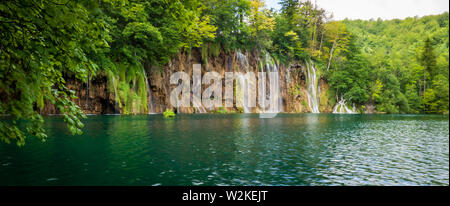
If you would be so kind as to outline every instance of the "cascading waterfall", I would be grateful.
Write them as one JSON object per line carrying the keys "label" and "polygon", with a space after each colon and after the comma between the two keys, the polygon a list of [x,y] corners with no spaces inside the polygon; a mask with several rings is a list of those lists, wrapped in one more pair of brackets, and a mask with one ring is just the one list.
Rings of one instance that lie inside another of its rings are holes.
{"label": "cascading waterfall", "polygon": [[249,96],[248,95],[250,91],[249,90],[248,83],[250,83],[246,81],[245,74],[242,73],[246,73],[247,73],[249,69],[249,62],[247,56],[242,53],[238,50],[236,53],[236,60],[239,65],[239,70],[241,71],[240,75],[239,73],[237,79],[236,92],[236,96],[237,100],[243,108],[245,114],[246,113],[251,113],[251,109],[248,106],[249,100]]}
{"label": "cascading waterfall", "polygon": [[237,93],[238,101],[240,101],[240,105],[242,105],[245,114],[246,113],[251,113],[251,109],[248,106],[248,93],[249,93],[245,76],[243,74],[239,74],[237,78],[238,81],[237,86],[237,90],[236,88]]}
{"label": "cascading waterfall", "polygon": [[195,98],[193,98],[193,102],[192,102],[194,107],[196,111],[196,113],[202,113],[200,114],[207,113],[206,109],[205,109],[200,101],[202,100],[198,100]]}
{"label": "cascading waterfall", "polygon": [[354,110],[349,109],[346,104],[346,100],[343,98],[341,98],[341,99],[335,107],[334,106],[333,113],[336,114],[356,114],[356,112],[354,112],[355,108],[352,109]]}
{"label": "cascading waterfall", "polygon": [[308,89],[307,87],[307,92],[308,104],[312,113],[320,113],[319,108],[319,99],[320,95],[319,80],[317,75],[317,71],[312,62],[310,63],[306,62],[306,74]]}
{"label": "cascading waterfall", "polygon": [[[258,87],[262,87],[262,93],[265,98],[262,98],[263,104],[267,106],[261,109],[262,113],[278,113],[283,112],[280,77],[278,65],[271,56],[267,53],[261,61],[258,61],[259,67],[261,72],[265,72],[264,80],[264,82],[259,83],[260,80],[247,76],[247,73],[250,72],[250,66],[248,56],[240,51],[236,51],[235,60],[238,66],[236,69],[236,74],[235,78],[236,82],[235,88],[236,96],[236,100],[242,107],[244,113],[252,113],[254,108],[252,108],[253,102],[251,103],[253,97],[257,97],[255,93],[256,91],[260,92],[254,84],[258,83]],[[144,75],[144,80],[146,84],[147,94],[147,102],[148,114],[155,114],[158,109],[152,92],[150,79],[145,69],[141,69]],[[194,107],[195,113],[207,113],[214,110],[214,108],[210,108],[206,109],[202,104],[201,99],[192,98],[192,106]],[[116,104],[120,104],[118,88],[116,79],[114,75],[111,75],[110,79],[112,80],[114,95]],[[181,108],[177,108],[179,113]],[[266,105],[265,103],[271,103]]]}
{"label": "cascading waterfall", "polygon": [[[263,88],[262,87],[263,94],[266,94],[266,97],[262,99],[267,102],[267,98],[270,103],[270,104],[269,108],[265,109],[264,108],[264,113],[279,113],[283,111],[282,100],[282,98],[280,88],[279,71],[277,66],[275,62],[271,56],[267,53],[266,54],[265,60],[266,64],[265,66],[266,72],[266,79],[269,79],[270,84],[269,85],[270,91],[267,95],[266,86],[264,83],[260,84]],[[271,79],[270,76],[272,73],[273,77]]]}
{"label": "cascading waterfall", "polygon": [[240,70],[243,70],[243,72],[248,72],[248,70],[250,66],[249,67],[249,62],[247,56],[243,54],[239,49],[236,53],[236,59],[240,67]]}
{"label": "cascading waterfall", "polygon": [[202,70],[201,66],[197,65],[194,65],[193,72],[193,92],[194,96],[192,98],[192,102],[194,110],[195,108],[195,113],[207,113],[207,112],[202,103],[201,90],[202,85],[201,81],[202,77],[201,76]]}

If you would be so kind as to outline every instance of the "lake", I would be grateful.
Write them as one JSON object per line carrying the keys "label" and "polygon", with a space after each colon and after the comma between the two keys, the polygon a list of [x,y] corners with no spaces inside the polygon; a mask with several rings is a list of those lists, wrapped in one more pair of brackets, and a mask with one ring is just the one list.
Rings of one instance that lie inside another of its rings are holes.
{"label": "lake", "polygon": [[178,186],[203,185],[207,186],[222,185],[274,185],[278,186],[291,185],[297,186],[332,185],[449,185],[449,116],[437,115],[343,115],[321,114],[281,114],[272,119],[260,119],[257,114],[206,115],[178,115],[175,119],[167,120],[160,115],[140,116],[90,116],[85,122],[84,134],[80,136],[70,135],[61,119],[57,117],[46,117],[46,125],[49,135],[47,142],[43,143],[33,137],[29,137],[25,146],[20,148],[15,145],[0,144],[0,185],[83,185]]}

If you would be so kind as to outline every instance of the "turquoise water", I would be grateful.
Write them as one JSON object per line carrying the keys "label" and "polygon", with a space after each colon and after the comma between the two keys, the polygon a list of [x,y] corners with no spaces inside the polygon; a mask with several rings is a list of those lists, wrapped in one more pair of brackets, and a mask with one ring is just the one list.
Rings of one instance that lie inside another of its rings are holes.
{"label": "turquoise water", "polygon": [[82,136],[71,136],[66,130],[59,117],[46,117],[49,140],[44,144],[33,138],[28,138],[26,146],[19,149],[16,145],[0,144],[0,185],[185,185],[387,185],[449,185],[449,117],[437,115],[342,115],[320,114],[282,114],[273,119],[259,119],[259,115],[180,115],[172,120],[164,120],[162,116],[90,116],[85,122],[86,127]]}

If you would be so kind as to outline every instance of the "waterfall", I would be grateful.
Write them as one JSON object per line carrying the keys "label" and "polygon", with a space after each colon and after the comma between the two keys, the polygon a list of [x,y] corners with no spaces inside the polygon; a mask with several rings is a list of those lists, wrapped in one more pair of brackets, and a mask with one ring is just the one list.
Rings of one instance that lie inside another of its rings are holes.
{"label": "waterfall", "polygon": [[237,105],[242,105],[245,114],[246,113],[251,113],[251,108],[249,108],[249,89],[248,84],[251,83],[246,81],[245,74],[241,74],[248,72],[250,65],[249,67],[249,62],[247,56],[242,53],[238,50],[236,53],[236,60],[239,66],[239,70],[243,73],[239,73],[237,77],[236,91]]}
{"label": "waterfall", "polygon": [[207,113],[207,112],[202,103],[202,96],[201,92],[202,84],[202,78],[201,73],[202,75],[202,70],[201,65],[197,64],[194,64],[193,67],[193,83],[192,88],[193,86],[193,91],[192,103],[196,113]]}
{"label": "waterfall", "polygon": [[317,71],[312,62],[310,64],[306,61],[306,79],[308,87],[307,88],[307,92],[308,104],[310,109],[312,113],[320,113],[319,108],[319,100],[320,94],[319,79],[317,75]]}
{"label": "waterfall", "polygon": [[151,114],[156,114],[156,113],[153,101],[153,97],[149,81],[147,78],[147,92],[148,98],[146,98],[151,100],[147,102],[148,106],[148,113]]}
{"label": "waterfall", "polygon": [[268,99],[270,103],[269,108],[265,109],[264,108],[264,113],[279,113],[283,111],[282,100],[282,98],[280,88],[279,72],[278,68],[276,64],[269,54],[269,53],[266,52],[265,62],[266,62],[265,68],[266,70],[270,84],[269,85],[270,94],[267,94],[266,89],[266,85],[263,83],[259,85],[263,87],[262,90],[262,94],[264,94],[267,96],[263,98],[264,104]]}
{"label": "waterfall", "polygon": [[341,98],[341,99],[338,103],[334,108],[333,113],[336,114],[356,114],[356,112],[354,112],[355,108],[354,106],[353,110],[349,109],[346,104],[346,100],[343,98]]}
{"label": "waterfall", "polygon": [[245,76],[243,74],[239,74],[237,78],[238,82],[237,83],[236,94],[237,92],[237,102],[238,100],[240,104],[237,104],[243,106],[244,113],[251,113],[251,109],[248,106],[248,93],[249,93]]}
{"label": "waterfall", "polygon": [[243,68],[244,68],[243,72],[248,72],[249,66],[249,62],[247,56],[242,53],[238,50],[236,53],[236,61],[238,62],[240,70]]}
{"label": "waterfall", "polygon": [[207,113],[206,109],[205,109],[200,101],[195,98],[193,98],[193,106],[195,109],[196,113]]}
{"label": "waterfall", "polygon": [[[143,72],[145,79],[147,88],[147,104],[148,110],[148,114],[156,114],[155,107],[153,101],[153,97],[150,85],[150,82],[148,77],[144,69],[143,68]],[[150,101],[148,101],[149,100],[150,98]]]}
{"label": "waterfall", "polygon": [[112,80],[114,91],[114,98],[115,106],[114,110],[116,110],[113,112],[117,112],[116,109],[117,108],[119,108],[118,102],[118,98],[120,98],[116,95],[118,95],[116,84],[114,75],[112,75]]}

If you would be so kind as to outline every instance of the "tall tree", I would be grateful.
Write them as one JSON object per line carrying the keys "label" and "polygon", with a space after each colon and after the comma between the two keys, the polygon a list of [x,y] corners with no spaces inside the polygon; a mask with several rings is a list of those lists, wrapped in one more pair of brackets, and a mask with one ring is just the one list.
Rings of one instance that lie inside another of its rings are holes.
{"label": "tall tree", "polygon": [[427,79],[433,79],[433,76],[435,76],[436,60],[436,56],[434,53],[432,45],[431,40],[430,38],[426,38],[424,42],[424,48],[423,46],[422,52],[420,56],[420,62],[423,67],[424,67],[423,76],[423,93],[425,93],[428,86],[427,83]]}
{"label": "tall tree", "polygon": [[249,16],[249,25],[252,39],[255,45],[255,49],[260,50],[265,50],[271,46],[272,42],[270,39],[270,35],[274,28],[275,24],[275,20],[273,16],[269,10],[264,9],[265,5],[263,0],[252,0],[250,4],[251,10]]}

